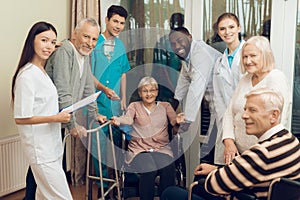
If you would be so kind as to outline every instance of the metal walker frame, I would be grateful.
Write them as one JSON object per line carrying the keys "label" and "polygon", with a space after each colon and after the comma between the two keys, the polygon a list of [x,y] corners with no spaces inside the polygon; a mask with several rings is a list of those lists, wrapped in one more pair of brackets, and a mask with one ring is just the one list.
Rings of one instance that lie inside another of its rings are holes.
{"label": "metal walker frame", "polygon": [[[92,187],[93,181],[91,180],[100,180],[101,200],[104,200],[111,190],[113,190],[116,186],[117,190],[117,196],[118,200],[121,200],[120,184],[119,179],[119,174],[118,174],[116,161],[115,152],[113,140],[112,129],[111,121],[107,121],[107,122],[101,125],[96,128],[87,130],[88,144],[87,154],[86,171],[86,200],[91,200],[92,198]],[[99,135],[99,130],[105,126],[109,126],[109,138],[111,142],[111,146],[113,162],[113,166],[115,178],[116,179],[104,178],[102,174],[101,153],[101,147]],[[97,176],[91,175],[92,169],[91,151],[92,151],[91,147],[92,139],[92,134],[96,134],[97,150],[98,157],[99,171],[99,177]],[[105,181],[108,182],[113,183],[110,187],[109,185],[108,191],[104,192],[103,182]],[[65,146],[67,138],[71,135],[68,132],[63,139],[63,147]]]}
{"label": "metal walker frame", "polygon": [[[90,200],[91,198],[92,200],[92,193],[90,192],[92,187],[92,181],[90,180],[100,180],[101,199],[104,200],[111,190],[113,190],[116,186],[117,190],[117,199],[121,200],[121,198],[119,176],[117,169],[117,168],[114,145],[112,131],[112,126],[111,121],[107,121],[107,122],[101,125],[96,128],[87,130],[88,136],[88,145],[86,175],[86,199]],[[101,147],[99,135],[99,130],[108,125],[109,127],[109,137],[111,144],[112,155],[113,161],[113,167],[114,171],[115,179],[108,178],[104,178],[102,174],[101,153]],[[91,158],[91,152],[92,134],[96,134],[97,150],[98,157],[99,171],[99,177],[92,175],[91,174],[91,163],[92,165]],[[105,193],[104,191],[103,182],[105,181],[110,183],[114,183],[110,186],[109,186],[107,191]]]}

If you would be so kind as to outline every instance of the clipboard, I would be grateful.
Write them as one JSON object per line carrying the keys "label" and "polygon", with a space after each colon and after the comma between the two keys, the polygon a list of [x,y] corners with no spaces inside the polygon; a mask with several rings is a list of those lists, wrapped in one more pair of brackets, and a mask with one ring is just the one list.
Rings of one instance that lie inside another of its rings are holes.
{"label": "clipboard", "polygon": [[95,101],[96,101],[96,100],[101,93],[103,91],[99,91],[99,92],[93,94],[73,104],[67,107],[62,109],[61,111],[63,111],[68,110],[70,113],[75,111]]}

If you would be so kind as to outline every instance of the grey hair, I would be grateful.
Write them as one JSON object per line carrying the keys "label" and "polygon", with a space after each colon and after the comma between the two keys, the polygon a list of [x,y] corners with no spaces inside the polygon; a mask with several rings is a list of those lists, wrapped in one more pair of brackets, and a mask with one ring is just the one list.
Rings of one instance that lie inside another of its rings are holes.
{"label": "grey hair", "polygon": [[279,110],[281,114],[282,112],[284,103],[284,99],[282,95],[279,91],[271,90],[273,89],[263,88],[259,88],[249,92],[249,93],[245,95],[246,100],[247,99],[252,96],[260,96],[260,99],[264,102],[265,106],[266,111]]}
{"label": "grey hair", "polygon": [[266,37],[262,36],[252,36],[245,42],[242,48],[241,65],[241,73],[244,74],[247,72],[245,68],[243,60],[244,50],[247,45],[251,44],[258,48],[260,55],[261,53],[262,59],[263,71],[265,72],[270,71],[275,68],[275,61],[274,57],[269,41]]}
{"label": "grey hair", "polygon": [[138,89],[140,90],[143,86],[147,85],[151,85],[155,86],[156,89],[158,89],[158,84],[156,80],[152,77],[148,76],[144,77],[140,80],[140,81],[138,85]]}
{"label": "grey hair", "polygon": [[75,31],[78,31],[84,24],[88,23],[92,25],[92,26],[96,26],[99,32],[100,32],[100,26],[99,24],[95,19],[91,18],[83,18],[85,19],[81,19],[78,23],[75,28]]}

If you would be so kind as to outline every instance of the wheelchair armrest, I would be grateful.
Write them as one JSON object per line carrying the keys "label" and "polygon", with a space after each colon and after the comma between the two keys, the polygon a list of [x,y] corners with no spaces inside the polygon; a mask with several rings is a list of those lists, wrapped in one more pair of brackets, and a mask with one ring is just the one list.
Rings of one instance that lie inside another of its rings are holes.
{"label": "wheelchair armrest", "polygon": [[240,192],[232,192],[230,195],[230,200],[232,200],[236,198],[236,199],[247,200],[258,200],[258,199],[254,194],[250,194],[246,192],[242,191],[238,191]]}
{"label": "wheelchair armrest", "polygon": [[292,180],[287,178],[280,178],[273,180],[270,185],[269,194],[268,200],[272,199],[273,200],[285,199],[289,200],[296,199],[300,199],[300,184],[299,179],[296,180]]}

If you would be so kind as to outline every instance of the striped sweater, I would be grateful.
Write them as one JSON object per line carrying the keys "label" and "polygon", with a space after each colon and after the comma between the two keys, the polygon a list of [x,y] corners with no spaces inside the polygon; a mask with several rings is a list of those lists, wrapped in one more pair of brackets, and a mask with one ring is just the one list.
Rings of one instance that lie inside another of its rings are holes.
{"label": "striped sweater", "polygon": [[205,184],[205,189],[210,193],[216,195],[227,195],[234,191],[239,191],[246,188],[255,193],[257,197],[264,199],[268,196],[269,183],[275,178],[284,177],[291,179],[296,179],[300,178],[300,145],[298,139],[294,137],[291,133],[284,129],[283,129],[268,139],[264,140],[253,146],[242,154],[234,159],[232,163],[221,168],[213,171],[207,177]]}

